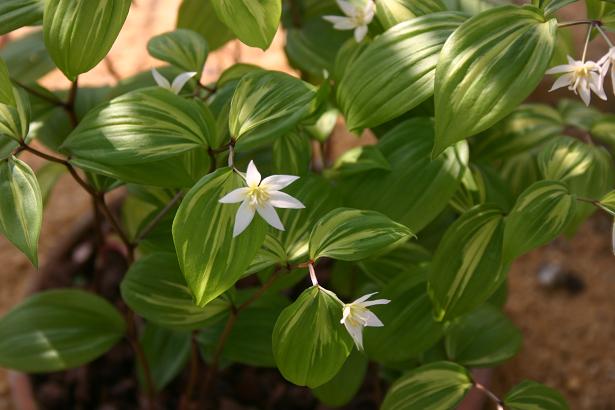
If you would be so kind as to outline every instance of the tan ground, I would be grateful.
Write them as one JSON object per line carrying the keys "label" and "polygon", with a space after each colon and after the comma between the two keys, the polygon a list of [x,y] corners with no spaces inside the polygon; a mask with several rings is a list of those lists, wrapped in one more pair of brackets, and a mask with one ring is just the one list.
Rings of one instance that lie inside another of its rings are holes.
{"label": "tan ground", "polygon": [[[551,248],[537,251],[517,261],[511,273],[510,300],[507,309],[513,319],[523,330],[525,341],[523,352],[498,372],[498,388],[510,386],[526,378],[544,382],[565,392],[574,410],[615,410],[615,353],[609,348],[615,335],[615,311],[611,295],[615,295],[615,268],[613,257],[608,248],[610,241],[608,231],[594,229],[595,225],[587,224],[567,248]],[[145,44],[152,35],[173,29],[179,0],[136,0],[123,31],[109,55],[115,70],[124,77],[159,64],[147,55]],[[41,243],[41,264],[45,263],[45,256],[62,237],[71,231],[71,226],[80,216],[89,211],[89,200],[69,178],[64,178],[53,194],[45,214]],[[37,276],[24,257],[5,240],[0,237],[0,279],[3,285],[0,289],[0,315],[23,297],[29,281]],[[251,62],[269,68],[289,71],[282,51],[283,39],[279,34],[272,48],[266,53],[233,42],[210,56],[205,71],[205,81],[214,79],[224,69],[236,61]],[[534,272],[548,258],[562,261],[567,267],[576,271],[585,280],[587,287],[585,292],[573,298],[561,292],[546,292],[537,286]],[[87,85],[112,84],[115,80],[102,62],[98,67],[81,77],[81,84]],[[13,410],[4,374],[0,369],[0,410]],[[43,82],[47,87],[58,88],[66,87],[68,83],[58,71],[47,76]]]}

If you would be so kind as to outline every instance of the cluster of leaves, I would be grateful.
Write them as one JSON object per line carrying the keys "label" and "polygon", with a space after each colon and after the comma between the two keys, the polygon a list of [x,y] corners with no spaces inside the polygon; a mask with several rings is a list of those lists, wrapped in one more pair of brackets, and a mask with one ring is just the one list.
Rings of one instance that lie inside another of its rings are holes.
{"label": "cluster of leaves", "polygon": [[[182,90],[157,87],[149,71],[121,81],[114,87],[79,88],[77,78],[101,62],[119,34],[130,8],[130,0],[4,0],[0,6],[0,35],[25,25],[42,24],[42,29],[9,43],[0,53],[0,231],[35,264],[45,201],[59,176],[69,172],[91,195],[123,241],[132,263],[121,284],[122,299],[146,324],[136,344],[149,365],[141,364],[148,393],[162,389],[185,368],[192,343],[197,345],[213,376],[221,362],[277,368],[292,383],[309,387],[322,402],[340,406],[353,398],[365,378],[368,361],[379,363],[389,387],[382,409],[453,409],[475,384],[469,368],[495,366],[514,356],[521,346],[521,333],[500,310],[506,298],[507,270],[517,257],[575,229],[599,207],[615,214],[611,149],[615,141],[615,119],[577,102],[563,101],[556,107],[522,103],[540,82],[548,67],[562,60],[569,46],[553,12],[575,0],[539,0],[520,6],[485,0],[378,0],[367,40],[357,43],[351,32],[335,30],[322,16],[340,13],[335,0],[184,0],[178,12],[177,30],[150,39],[149,54],[168,64],[159,70],[166,79],[186,71],[197,73]],[[74,288],[37,293],[0,319],[0,365],[28,372],[56,371],[89,363],[130,333],[120,311],[100,297]],[[285,231],[275,231],[257,218],[236,238],[232,231],[238,205],[219,203],[224,195],[246,184],[240,172],[251,159],[265,172],[301,176],[287,191],[305,205],[305,210],[283,210],[279,215]],[[303,79],[241,63],[227,69],[214,84],[199,82],[209,53],[235,38],[248,45],[267,49],[281,22],[285,27],[288,61],[301,72]],[[385,327],[365,329],[365,352],[357,351],[341,322],[345,301],[375,290],[392,302],[374,309]],[[526,380],[497,402],[507,408],[567,409],[567,404],[555,390]],[[331,164],[326,159],[328,140],[340,114],[354,133],[370,128],[379,140],[375,145],[351,149]],[[48,91],[36,81],[57,66],[74,83],[70,90]],[[121,224],[105,204],[105,194],[126,185]],[[587,0],[590,18],[611,22],[613,4]],[[51,161],[36,173],[18,157],[26,151]],[[307,268],[316,266],[326,288],[306,285]],[[236,286],[247,276],[263,284],[258,287]]]}

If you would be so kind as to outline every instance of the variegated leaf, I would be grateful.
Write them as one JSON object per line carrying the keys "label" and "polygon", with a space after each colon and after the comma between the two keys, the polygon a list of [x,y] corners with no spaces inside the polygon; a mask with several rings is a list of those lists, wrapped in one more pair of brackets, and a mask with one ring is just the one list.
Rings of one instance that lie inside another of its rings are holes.
{"label": "variegated leaf", "polygon": [[131,309],[144,318],[166,328],[192,330],[201,328],[221,318],[224,312],[230,309],[229,301],[216,299],[202,308],[195,305],[192,294],[186,283],[179,266],[176,255],[171,253],[156,253],[144,257],[131,266],[121,283],[122,298]]}
{"label": "variegated leaf", "polygon": [[34,265],[38,266],[38,242],[42,223],[43,203],[39,186],[35,175],[28,165],[15,157],[11,157],[0,162],[0,232],[27,256]]}
{"label": "variegated leaf", "polygon": [[399,116],[420,104],[433,94],[436,65],[442,47],[449,36],[465,20],[465,16],[452,12],[443,12],[415,18],[395,26],[379,36],[363,50],[359,56],[347,65],[337,89],[337,100],[346,119],[346,123],[349,129],[355,131],[379,125]]}
{"label": "variegated leaf", "polygon": [[318,286],[314,286],[305,290],[294,303],[282,311],[276,323],[272,334],[274,358],[279,370],[285,378],[295,384],[313,388],[330,381],[341,368],[349,355],[353,347],[352,340],[346,330],[339,322],[342,316],[342,306],[338,299],[328,291]]}
{"label": "variegated leaf", "polygon": [[504,230],[504,220],[502,212],[496,206],[480,205],[466,212],[447,229],[434,255],[428,282],[429,293],[434,304],[435,316],[438,320],[449,320],[468,312],[484,303],[497,289],[505,277],[505,270],[502,260],[502,249]]}
{"label": "variegated leaf", "polygon": [[256,216],[248,228],[240,235],[233,239],[233,228],[236,214],[239,204],[222,204],[218,200],[233,190],[245,185],[243,178],[230,168],[221,168],[201,179],[186,195],[175,217],[173,224],[173,237],[181,269],[198,306],[204,306],[232,287],[244,273],[264,242],[266,230],[265,224],[260,217]]}
{"label": "variegated leaf", "polygon": [[0,57],[0,104],[12,106],[16,106],[16,102],[13,87],[7,65],[4,60]]}
{"label": "variegated leaf", "polygon": [[43,26],[45,35],[45,43],[51,57],[59,69],[71,80],[95,67],[108,53],[116,39],[125,21],[131,4],[131,0],[101,0],[94,2],[87,0],[46,0],[45,5]]}
{"label": "variegated leaf", "polygon": [[447,10],[441,0],[381,0],[376,2],[376,16],[386,30],[399,23],[404,22],[413,18]]}
{"label": "variegated leaf", "polygon": [[186,29],[178,29],[174,31],[161,34],[154,37],[149,40],[147,47],[149,54],[158,59],[169,63],[186,71],[201,73],[208,55],[208,46],[206,41],[199,33]]}
{"label": "variegated leaf", "polygon": [[43,17],[43,12],[45,3],[44,0],[3,0],[0,3],[0,36],[22,27],[36,24],[40,24]]}
{"label": "variegated leaf", "polygon": [[214,0],[183,0],[179,9],[177,19],[177,27],[192,30],[202,35],[206,40],[211,51],[216,50],[235,37],[234,33],[225,24],[221,22],[216,13],[212,4]]}
{"label": "variegated leaf", "polygon": [[487,10],[471,18],[461,25],[447,41],[443,48],[437,65],[435,83],[435,104],[436,138],[432,155],[436,156],[453,143],[483,131],[507,115],[533,91],[543,77],[555,48],[557,21],[553,19],[546,21],[542,11],[532,6],[519,7],[510,5]]}
{"label": "variegated leaf", "polygon": [[340,260],[353,261],[364,259],[373,255],[387,251],[409,239],[412,234],[408,228],[391,220],[387,217],[375,211],[359,210],[347,208],[338,208],[323,216],[314,226],[310,235],[309,246],[309,256],[312,261],[322,257],[328,257]]}
{"label": "variegated leaf", "polygon": [[286,174],[302,176],[307,174],[309,170],[312,154],[310,141],[305,132],[299,131],[297,132],[291,132],[276,139],[273,144],[273,169],[276,174]]}
{"label": "variegated leaf", "polygon": [[115,307],[99,296],[78,289],[57,289],[36,294],[28,298],[0,319],[0,366],[25,372],[52,372],[77,367],[96,359],[112,347],[124,336],[126,324],[125,320]]}
{"label": "variegated leaf", "polygon": [[28,135],[30,123],[31,109],[29,99],[26,92],[22,89],[17,87],[13,87],[12,90],[15,101],[15,105],[9,105],[0,103],[0,135],[10,138],[17,141],[24,141]]}
{"label": "variegated leaf", "polygon": [[526,380],[515,386],[504,398],[504,403],[507,409],[514,410],[538,409],[543,410],[569,410],[570,408],[565,399],[558,391],[536,382]]}
{"label": "variegated leaf", "polygon": [[504,259],[508,264],[518,257],[531,250],[547,243],[556,238],[569,224],[575,214],[576,198],[570,194],[569,190],[563,183],[555,181],[540,181],[527,188],[519,197],[513,209],[505,218],[504,245]]}
{"label": "variegated leaf", "polygon": [[275,35],[280,21],[282,9],[282,0],[211,0],[214,8],[220,20],[226,24],[237,36],[244,43],[253,47],[258,47],[265,50],[269,47]]}
{"label": "variegated leaf", "polygon": [[277,137],[291,131],[299,122],[310,114],[315,107],[317,94],[315,87],[303,81],[281,72],[256,70],[243,76],[236,88],[230,105],[229,126],[231,137],[238,141],[237,149],[247,149],[273,141]]}
{"label": "variegated leaf", "polygon": [[442,361],[429,364],[416,368],[402,377],[393,384],[387,394],[381,408],[383,410],[413,410],[417,409],[428,410],[454,410],[473,385],[471,376],[465,368],[455,363]]}

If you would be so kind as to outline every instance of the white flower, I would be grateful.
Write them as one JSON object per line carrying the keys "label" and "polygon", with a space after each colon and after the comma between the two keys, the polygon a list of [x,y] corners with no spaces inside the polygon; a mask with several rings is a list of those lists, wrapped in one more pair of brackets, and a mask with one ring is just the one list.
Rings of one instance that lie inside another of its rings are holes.
{"label": "white flower", "polygon": [[615,94],[615,47],[611,47],[605,56],[602,57],[598,62],[599,65],[602,66],[603,71],[603,75],[606,75],[606,72],[610,69],[612,85],[614,94]]}
{"label": "white flower", "polygon": [[363,7],[360,7],[347,0],[337,0],[337,4],[346,16],[323,16],[324,19],[334,24],[334,28],[340,30],[354,30],[354,35],[357,42],[362,42],[368,31],[368,24],[373,20],[375,13],[375,7],[372,0],[363,0],[365,3]]}
{"label": "white flower", "polygon": [[606,71],[598,64],[592,61],[577,61],[568,56],[568,64],[557,66],[548,70],[545,74],[564,74],[556,80],[549,92],[566,86],[572,91],[578,94],[586,105],[589,105],[592,91],[601,99],[606,100],[607,98],[603,88],[603,79]]}
{"label": "white flower", "polygon": [[279,191],[300,178],[298,176],[284,175],[272,175],[261,180],[261,175],[252,161],[250,161],[245,177],[247,187],[238,188],[229,193],[218,201],[222,203],[235,203],[242,202],[236,214],[233,236],[235,237],[242,233],[250,224],[256,212],[269,224],[275,228],[283,231],[284,227],[273,207],[282,208],[301,209],[306,207],[301,202],[287,194]]}
{"label": "white flower", "polygon": [[172,84],[154,68],[151,71],[155,81],[157,85],[161,87],[169,90],[176,94],[179,94],[181,90],[187,82],[197,74],[196,72],[185,72],[180,74],[173,80]]}
{"label": "white flower", "polygon": [[369,301],[368,299],[377,293],[371,293],[360,298],[349,304],[345,304],[343,307],[343,316],[340,323],[344,324],[347,330],[353,339],[358,349],[363,351],[363,327],[380,327],[385,326],[374,313],[367,309],[369,306],[386,304],[390,303],[390,300],[384,299],[380,299]]}

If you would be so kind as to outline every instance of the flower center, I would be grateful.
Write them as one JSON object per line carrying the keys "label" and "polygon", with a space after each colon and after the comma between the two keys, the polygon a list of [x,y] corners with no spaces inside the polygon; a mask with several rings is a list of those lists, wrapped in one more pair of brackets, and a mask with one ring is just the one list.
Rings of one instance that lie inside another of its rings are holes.
{"label": "flower center", "polygon": [[345,320],[351,327],[365,326],[366,324],[365,312],[369,310],[364,307],[357,305],[349,304],[345,308],[349,310],[349,313]]}
{"label": "flower center", "polygon": [[270,196],[268,192],[264,187],[260,186],[253,186],[249,188],[247,195],[250,201],[250,204],[254,207],[261,207],[269,200]]}
{"label": "flower center", "polygon": [[590,69],[585,65],[582,66],[575,69],[575,76],[577,77],[586,78],[590,75],[589,74]]}

